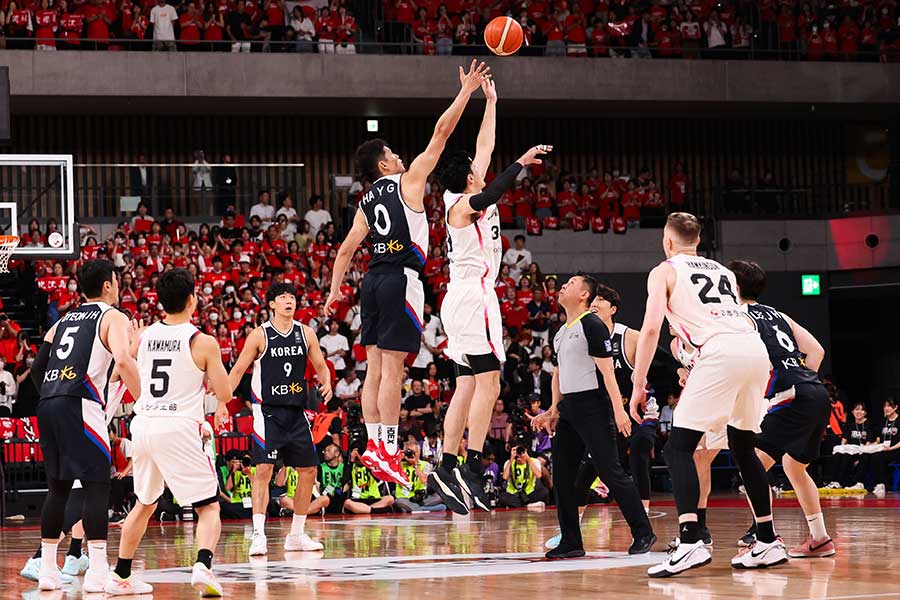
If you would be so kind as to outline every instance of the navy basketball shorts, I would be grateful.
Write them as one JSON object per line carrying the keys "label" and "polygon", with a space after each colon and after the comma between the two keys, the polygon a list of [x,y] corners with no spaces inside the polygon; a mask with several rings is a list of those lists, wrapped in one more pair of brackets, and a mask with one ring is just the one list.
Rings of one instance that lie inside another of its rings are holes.
{"label": "navy basketball shorts", "polygon": [[766,414],[761,425],[761,432],[757,437],[756,446],[778,462],[786,454],[803,464],[809,464],[818,457],[821,440],[830,415],[831,406],[827,391],[821,383],[803,383],[795,386],[792,400],[788,394],[785,399]]}
{"label": "navy basketball shorts", "polygon": [[305,468],[318,466],[319,462],[310,427],[303,408],[291,406],[253,404],[252,409],[253,419],[252,464],[274,464],[280,458],[286,466]]}
{"label": "navy basketball shorts", "polygon": [[361,329],[361,342],[365,347],[374,345],[382,350],[419,353],[423,328],[424,290],[418,275],[414,270],[407,268],[391,268],[381,265],[366,274],[361,285],[360,305]]}
{"label": "navy basketball shorts", "polygon": [[60,396],[42,399],[37,406],[38,425],[40,433],[40,445],[44,456],[47,479],[66,481],[78,479],[85,482],[99,482],[106,483],[110,482],[111,453],[104,409],[95,401],[69,396]]}

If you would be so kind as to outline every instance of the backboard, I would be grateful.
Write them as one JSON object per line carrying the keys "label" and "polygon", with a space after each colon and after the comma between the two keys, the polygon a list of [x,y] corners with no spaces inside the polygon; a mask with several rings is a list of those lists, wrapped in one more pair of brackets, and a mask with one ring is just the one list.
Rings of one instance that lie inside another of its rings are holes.
{"label": "backboard", "polygon": [[[72,155],[0,154],[0,235],[19,235],[23,241],[13,254],[13,258],[48,259],[76,258],[80,247],[79,233],[76,223]],[[32,235],[35,225],[39,229],[40,235]]]}

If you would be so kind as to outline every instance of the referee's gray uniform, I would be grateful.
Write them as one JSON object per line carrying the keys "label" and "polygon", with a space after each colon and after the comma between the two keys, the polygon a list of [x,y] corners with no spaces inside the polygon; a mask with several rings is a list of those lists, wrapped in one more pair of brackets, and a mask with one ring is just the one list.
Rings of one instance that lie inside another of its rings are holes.
{"label": "referee's gray uniform", "polygon": [[652,529],[633,480],[625,474],[619,461],[616,437],[617,432],[609,397],[593,358],[612,358],[612,347],[607,327],[595,314],[587,312],[562,326],[554,339],[554,348],[558,357],[559,383],[562,398],[558,406],[560,419],[553,441],[552,465],[558,516],[562,537],[559,548],[583,548],[578,515],[578,496],[575,485],[579,464],[587,451],[600,478],[609,488],[630,527],[635,539],[653,534]]}

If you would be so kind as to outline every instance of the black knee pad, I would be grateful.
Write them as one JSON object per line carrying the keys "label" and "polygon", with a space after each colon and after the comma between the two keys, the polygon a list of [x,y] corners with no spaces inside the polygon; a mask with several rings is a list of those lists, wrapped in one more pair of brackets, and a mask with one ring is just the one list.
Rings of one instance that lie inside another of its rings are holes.
{"label": "black knee pad", "polygon": [[668,465],[669,459],[679,455],[682,457],[688,456],[693,461],[693,454],[696,449],[703,434],[703,432],[682,428],[674,427],[664,448],[664,454]]}
{"label": "black knee pad", "polygon": [[755,454],[755,445],[757,434],[751,431],[737,429],[731,426],[727,426],[727,435],[731,454],[735,462],[737,463],[746,458],[752,458]]}

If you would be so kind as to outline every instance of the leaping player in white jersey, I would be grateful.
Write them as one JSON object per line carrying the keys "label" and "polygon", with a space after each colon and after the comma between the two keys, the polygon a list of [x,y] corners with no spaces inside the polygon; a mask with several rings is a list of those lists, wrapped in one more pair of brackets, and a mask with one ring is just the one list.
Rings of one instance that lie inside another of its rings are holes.
{"label": "leaping player in white jersey", "polygon": [[424,207],[424,192],[428,177],[434,169],[471,96],[490,76],[488,67],[473,60],[468,73],[459,68],[460,91],[451,105],[439,119],[427,148],[406,168],[401,158],[381,139],[366,141],[356,151],[356,161],[362,176],[372,182],[372,187],[362,198],[351,228],[335,259],[331,287],[324,309],[329,316],[334,313],[346,271],[357,248],[367,236],[371,237],[373,257],[361,286],[361,343],[366,349],[368,369],[362,395],[362,408],[369,441],[360,460],[377,478],[406,486],[410,484],[401,464],[402,455],[398,443],[398,430],[404,362],[409,353],[419,353],[423,329],[424,293],[420,275],[428,253],[429,227]]}
{"label": "leaping player in white jersey", "polygon": [[650,577],[667,577],[708,564],[713,558],[700,537],[697,511],[699,496],[699,482],[693,455],[703,435],[727,425],[729,447],[743,479],[758,527],[758,538],[751,551],[737,555],[731,561],[733,568],[756,568],[772,566],[787,561],[787,551],[775,534],[767,476],[754,448],[769,372],[768,354],[751,320],[738,304],[735,275],[719,263],[697,255],[701,227],[695,216],[685,213],[674,213],[668,216],[663,238],[663,246],[667,259],[651,271],[648,280],[648,297],[643,325],[639,336],[634,374],[633,411],[644,404],[647,375],[658,341],[663,319],[667,318],[679,337],[700,350],[673,416],[673,427],[665,452],[679,518],[680,543],[662,563],[647,570]]}
{"label": "leaping player in white jersey", "polygon": [[[520,171],[529,165],[542,162],[536,157],[552,150],[551,146],[534,146],[486,187],[485,180],[495,142],[497,94],[493,81],[485,80],[481,85],[487,101],[473,159],[464,151],[448,154],[439,170],[439,179],[445,190],[444,195],[450,280],[440,311],[448,342],[446,353],[456,367],[456,388],[444,421],[444,450],[440,466],[428,476],[430,486],[454,513],[468,514],[467,498],[476,507],[490,512],[490,503],[483,490],[482,450],[490,425],[492,411],[500,392],[500,370],[505,359],[499,303],[494,287],[502,257],[499,213],[496,204],[502,195],[513,186]],[[469,430],[466,463],[458,465],[457,454],[467,423]]]}
{"label": "leaping player in white jersey", "polygon": [[213,463],[203,449],[202,426],[204,419],[204,381],[207,377],[218,402],[215,417],[217,427],[224,425],[229,416],[226,405],[232,396],[227,373],[222,363],[219,347],[214,338],[199,331],[190,321],[197,305],[194,277],[186,269],[173,269],[160,276],[157,288],[166,315],[165,319],[141,331],[132,346],[132,354],[136,356],[141,377],[141,393],[135,404],[135,416],[131,425],[134,447],[134,485],[137,503],[125,521],[122,531],[117,565],[106,587],[106,592],[111,595],[150,594],[153,587],[131,576],[131,566],[134,554],[165,487],[169,488],[182,505],[191,505],[197,513],[196,539],[199,550],[192,572],[191,585],[204,596],[222,596],[222,588],[211,571],[211,561],[221,530],[218,499],[218,480]]}

